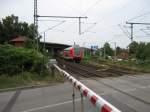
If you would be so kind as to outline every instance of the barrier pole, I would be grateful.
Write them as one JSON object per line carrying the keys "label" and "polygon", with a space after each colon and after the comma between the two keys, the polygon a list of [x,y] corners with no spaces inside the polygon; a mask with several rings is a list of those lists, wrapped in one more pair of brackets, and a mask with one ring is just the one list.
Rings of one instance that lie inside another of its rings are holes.
{"label": "barrier pole", "polygon": [[61,71],[59,72],[64,74],[62,75],[67,78],[66,79],[75,87],[73,88],[77,88],[78,92],[79,90],[81,94],[82,93],[84,97],[88,98],[89,100],[93,105],[93,106],[99,110],[99,112],[121,112],[121,111],[105,100],[90,89],[83,84],[68,73],[60,68],[60,67],[55,64],[53,64],[57,69],[57,70]]}
{"label": "barrier pole", "polygon": [[83,98],[83,94],[81,92],[81,112],[84,112],[84,105]]}
{"label": "barrier pole", "polygon": [[73,92],[72,96],[73,104],[73,112],[75,112],[75,91],[73,86]]}

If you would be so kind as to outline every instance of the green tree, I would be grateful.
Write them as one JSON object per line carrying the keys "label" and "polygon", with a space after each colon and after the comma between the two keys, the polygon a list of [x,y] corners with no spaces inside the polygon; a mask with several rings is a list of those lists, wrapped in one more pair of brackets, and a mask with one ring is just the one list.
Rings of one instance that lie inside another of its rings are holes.
{"label": "green tree", "polygon": [[140,60],[143,60],[143,62],[146,58],[146,44],[143,42],[142,42],[137,46],[136,51],[136,58]]}
{"label": "green tree", "polygon": [[8,16],[0,21],[0,44],[7,43],[9,43],[11,39],[12,39],[18,36],[24,36],[32,40],[35,40],[35,38],[37,34],[37,28],[33,25],[35,24],[31,24],[29,25],[28,23],[24,22],[19,22],[18,17],[13,15],[9,16]]}
{"label": "green tree", "polygon": [[103,50],[105,50],[104,53],[105,51],[105,55],[112,56],[114,55],[114,51],[113,50],[110,46],[110,44],[106,42],[104,45]]}
{"label": "green tree", "polygon": [[146,60],[149,60],[150,62],[150,42],[146,44],[145,50]]}
{"label": "green tree", "polygon": [[139,44],[137,42],[133,41],[130,45],[129,43],[129,54],[131,57],[135,57]]}

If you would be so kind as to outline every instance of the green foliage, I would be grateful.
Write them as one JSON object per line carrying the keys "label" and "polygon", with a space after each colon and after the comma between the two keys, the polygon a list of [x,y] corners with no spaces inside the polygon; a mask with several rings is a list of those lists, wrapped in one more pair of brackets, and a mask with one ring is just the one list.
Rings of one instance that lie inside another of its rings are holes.
{"label": "green foliage", "polygon": [[56,73],[55,77],[52,77],[49,72],[49,71],[46,70],[44,74],[46,75],[42,75],[42,76],[35,73],[28,72],[24,72],[20,74],[12,76],[2,75],[0,77],[0,89],[4,89],[17,87],[28,86],[32,87],[34,85],[46,85],[51,83],[62,82],[64,81],[63,75],[62,77],[59,73]]}
{"label": "green foliage", "polygon": [[25,45],[24,47],[27,48],[34,48],[34,42],[32,41],[35,41],[29,38],[26,38]]}
{"label": "green foliage", "polygon": [[129,45],[129,55],[133,57],[135,57],[138,47],[138,43],[134,41]]}
{"label": "green foliage", "polygon": [[103,47],[102,50],[102,55],[104,58],[108,58],[108,56],[114,56],[114,51],[110,46],[110,44],[106,42]]}
{"label": "green foliage", "polygon": [[116,55],[118,55],[122,53],[123,52],[128,52],[128,50],[123,48],[120,48],[118,45],[116,48]]}
{"label": "green foliage", "polygon": [[140,42],[141,43],[134,42],[129,45],[129,50],[130,56],[134,58],[134,57],[138,59],[139,60],[144,62],[145,61],[149,61],[150,59],[150,43]]}
{"label": "green foliage", "polygon": [[136,52],[136,58],[141,60],[145,60],[146,58],[146,54],[145,53],[146,47],[145,43],[141,43],[139,44],[138,44]]}
{"label": "green foliage", "polygon": [[43,55],[37,52],[32,49],[22,48],[17,48],[10,45],[4,45],[0,46],[0,74],[8,74],[13,75],[19,73],[23,71],[28,71],[32,70],[34,72],[40,73],[39,72],[38,70],[41,70],[36,68],[40,68],[41,65],[43,61],[42,62],[43,58]]}
{"label": "green foliage", "polygon": [[8,16],[0,21],[0,44],[9,43],[10,43],[10,40],[18,36],[24,36],[32,40],[34,40],[37,34],[37,28],[33,25],[35,24],[31,24],[29,25],[28,23],[24,22],[19,22],[18,17],[13,15],[9,16]]}

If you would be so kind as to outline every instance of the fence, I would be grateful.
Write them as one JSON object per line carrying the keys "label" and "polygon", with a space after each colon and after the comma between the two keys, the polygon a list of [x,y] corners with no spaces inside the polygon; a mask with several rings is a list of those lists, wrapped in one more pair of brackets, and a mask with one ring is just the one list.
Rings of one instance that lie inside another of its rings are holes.
{"label": "fence", "polygon": [[[55,64],[52,65],[68,80],[73,86],[75,88],[80,91],[81,95],[81,104],[83,103],[83,96],[86,98],[88,98],[90,102],[98,112],[122,112],[116,108],[105,100],[99,96],[94,92],[79,81],[70,75],[70,74],[63,70]],[[81,105],[81,111],[82,112],[84,111],[83,105]],[[74,105],[74,100],[73,103]],[[74,94],[73,95],[74,97]]]}

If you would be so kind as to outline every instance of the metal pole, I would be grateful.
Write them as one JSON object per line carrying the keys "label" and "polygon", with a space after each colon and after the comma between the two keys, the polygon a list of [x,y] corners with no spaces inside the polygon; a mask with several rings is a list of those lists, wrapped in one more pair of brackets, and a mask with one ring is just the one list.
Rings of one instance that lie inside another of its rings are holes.
{"label": "metal pole", "polygon": [[[37,4],[37,0],[34,0],[34,24],[36,28],[37,32],[36,31],[37,34],[35,36],[35,41],[37,38],[36,48],[37,46],[37,52],[38,50],[38,16],[37,12],[38,14]],[[34,44],[35,44],[35,43],[34,42]]]}
{"label": "metal pole", "polygon": [[106,58],[106,54],[105,47],[104,45],[104,60]]}
{"label": "metal pole", "polygon": [[45,49],[45,31],[44,33],[44,51]]}
{"label": "metal pole", "polygon": [[133,42],[133,26],[134,24],[141,25],[150,25],[150,23],[136,23],[130,22],[126,22],[126,24],[130,24],[131,26],[131,42]]}
{"label": "metal pole", "polygon": [[[40,18],[38,17],[42,18],[40,17],[47,18],[66,18],[75,19],[79,19],[79,35],[81,35],[81,19],[86,19],[88,17],[77,17],[63,16],[44,16],[36,15],[37,18]],[[37,19],[37,20],[38,20],[39,19]]]}
{"label": "metal pole", "polygon": [[45,49],[45,31],[44,34],[44,40],[43,53],[43,73],[44,71],[45,58],[44,55],[46,54],[44,54],[46,50]]}
{"label": "metal pole", "polygon": [[116,42],[114,42],[115,46],[115,62],[117,60],[117,56],[116,47]]}
{"label": "metal pole", "polygon": [[79,35],[81,35],[81,17],[79,17]]}
{"label": "metal pole", "polygon": [[72,96],[73,102],[73,112],[75,112],[75,91],[73,86],[73,92]]}
{"label": "metal pole", "polygon": [[81,112],[84,112],[84,105],[83,98],[83,94],[81,92]]}
{"label": "metal pole", "polygon": [[133,42],[133,24],[131,24],[131,42]]}

